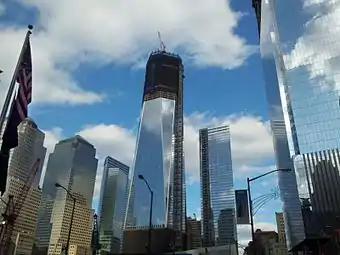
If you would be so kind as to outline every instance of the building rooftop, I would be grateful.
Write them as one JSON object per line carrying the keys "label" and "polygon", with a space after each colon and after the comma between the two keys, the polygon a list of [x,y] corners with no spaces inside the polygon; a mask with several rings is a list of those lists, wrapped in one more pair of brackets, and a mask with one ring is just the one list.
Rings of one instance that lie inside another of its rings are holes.
{"label": "building rooftop", "polygon": [[37,124],[35,122],[32,118],[28,117],[21,122],[25,122],[32,126],[34,128],[38,128]]}

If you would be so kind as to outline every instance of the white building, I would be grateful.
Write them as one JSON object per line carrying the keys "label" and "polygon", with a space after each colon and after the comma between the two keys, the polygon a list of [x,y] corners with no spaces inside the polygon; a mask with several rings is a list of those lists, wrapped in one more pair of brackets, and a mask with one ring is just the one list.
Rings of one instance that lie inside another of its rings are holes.
{"label": "white building", "polygon": [[[34,237],[35,235],[37,215],[41,198],[41,191],[39,187],[39,183],[43,164],[45,157],[46,149],[43,145],[45,136],[32,119],[27,118],[18,126],[18,146],[11,151],[9,163],[6,191],[3,197],[3,201],[8,201],[8,196],[10,195],[14,196],[13,201],[16,203],[26,182],[28,177],[32,173],[29,171],[36,171],[33,168],[38,158],[40,159],[40,164],[35,175],[35,177],[25,201],[22,206],[19,216],[16,220],[12,234],[12,241],[15,245],[15,254],[31,254],[32,252],[33,245],[35,241]],[[5,208],[4,203],[1,204],[1,211],[3,212]]]}

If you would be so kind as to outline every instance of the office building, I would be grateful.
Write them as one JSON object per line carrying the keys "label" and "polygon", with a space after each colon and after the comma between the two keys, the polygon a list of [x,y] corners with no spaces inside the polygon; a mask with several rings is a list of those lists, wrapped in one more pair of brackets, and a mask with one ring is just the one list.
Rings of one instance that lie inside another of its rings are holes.
{"label": "office building", "polygon": [[127,188],[129,171],[129,167],[115,159],[111,157],[106,157],[104,164],[103,176],[101,188],[99,212],[100,212],[99,223],[100,229],[99,236],[101,247],[101,251],[105,252],[118,254],[120,251],[120,247],[122,243],[123,231],[123,224],[125,215],[125,211],[127,207]]}
{"label": "office building", "polygon": [[35,164],[38,158],[41,162],[35,175],[35,178],[31,186],[37,188],[39,184],[46,152],[46,149],[43,144],[44,143],[45,135],[38,127],[36,123],[30,118],[27,118],[23,121],[22,121],[18,127],[18,146],[11,151],[8,173],[9,176],[13,176],[25,182],[30,174],[31,173],[27,170],[32,168]]}
{"label": "office building", "polygon": [[231,154],[230,132],[228,126],[220,126],[222,127],[200,129],[199,134],[200,165],[201,199],[202,202],[201,207],[202,223],[203,247],[211,246],[230,245],[237,245],[236,217],[235,210],[235,195],[233,179],[233,174]]}
{"label": "office building", "polygon": [[259,229],[258,228],[255,232],[254,237],[255,240],[261,244],[259,251],[263,250],[261,251],[264,253],[257,253],[260,254],[264,254],[268,255],[273,254],[278,254],[277,252],[275,253],[272,252],[275,250],[277,251],[278,238],[278,234],[274,231],[263,231]]}
{"label": "office building", "polygon": [[[339,149],[332,149],[304,154],[294,156],[295,168],[297,176],[297,181],[303,216],[306,238],[311,239],[319,238],[321,243],[330,236],[336,237],[333,235],[340,226],[340,193],[339,189],[340,181],[340,154]],[[330,253],[336,253],[335,248],[337,241],[336,239],[332,239],[325,248]]]}
{"label": "office building", "polygon": [[[268,0],[264,1],[254,0],[254,8],[261,18],[261,23],[258,19],[261,34],[260,40],[268,98],[272,108],[272,115],[281,115],[281,122],[284,118],[291,155],[297,155],[293,157],[297,177],[311,174],[304,174],[302,168],[307,172],[318,164],[315,160],[311,163],[312,154],[327,154],[331,150],[335,150],[340,147],[340,136],[338,131],[340,127],[339,96],[339,40],[336,39],[339,34],[337,19],[340,6],[340,0],[324,1],[278,1]],[[297,206],[293,207],[291,202],[286,202],[284,208],[288,246],[301,250],[303,245],[307,245],[311,239],[310,232],[314,230],[304,228],[297,215]],[[321,200],[315,198],[319,195],[314,196],[314,202],[309,200],[315,186],[322,186],[317,176],[335,175],[335,171],[323,161],[316,168],[318,172],[312,179],[297,182],[314,183],[306,193],[306,187],[298,187],[301,200],[300,205],[301,215],[305,221],[311,214],[307,205],[313,206],[313,211],[318,206],[315,202]],[[277,112],[278,108],[283,109],[282,115]],[[330,185],[327,189],[327,193],[335,193],[330,190]],[[291,12],[289,16],[285,15],[287,11]],[[327,220],[319,218],[320,222]],[[294,23],[294,30],[290,29]],[[286,190],[280,194],[288,193]],[[321,231],[318,236],[322,238]],[[313,239],[317,238],[314,233]],[[296,211],[293,216],[292,211]]]}
{"label": "office building", "polygon": [[284,244],[286,244],[285,227],[284,221],[284,217],[282,212],[276,212],[275,215],[276,215],[276,219],[278,234],[278,242]]}
{"label": "office building", "polygon": [[[150,186],[154,193],[153,210],[153,217],[152,224],[166,228],[175,229],[177,233],[185,232],[186,204],[184,163],[183,140],[183,96],[182,92],[183,86],[183,66],[181,58],[177,55],[172,54],[164,51],[157,51],[151,53],[147,62],[141,115],[137,139],[135,156],[131,174],[132,178],[129,189],[128,205],[133,207],[134,215],[133,226],[128,227],[143,227],[149,225],[150,193],[144,181],[138,178],[138,175],[142,175]],[[125,226],[129,225],[125,219]]]}
{"label": "office building", "polygon": [[[260,35],[260,46],[264,75],[265,86],[269,110],[269,114],[273,136],[273,142],[275,153],[276,165],[278,169],[293,169],[294,165],[291,156],[299,151],[296,140],[298,135],[296,128],[295,117],[292,113],[292,106],[290,103],[294,98],[287,89],[288,82],[294,81],[287,79],[282,51],[286,49],[279,44],[279,40],[286,39],[289,31],[293,31],[288,23],[295,19],[294,15],[299,15],[297,10],[299,1],[277,1],[267,0],[263,1],[259,0],[253,0],[253,6],[255,9]],[[305,238],[302,213],[299,199],[295,171],[278,171],[278,178],[281,200],[283,204],[287,246],[290,249],[302,242]],[[289,11],[292,15],[283,15],[283,10]],[[295,83],[298,81],[297,87],[303,83],[295,79]],[[281,31],[287,35],[279,35],[278,31]],[[296,29],[299,23],[292,23]],[[301,95],[306,95],[303,91]]]}
{"label": "office building", "polygon": [[[15,222],[11,238],[14,245],[14,250],[16,254],[31,254],[35,240],[36,222],[41,196],[41,192],[39,185],[43,163],[45,158],[46,148],[43,146],[45,135],[37,126],[35,122],[29,118],[27,118],[18,125],[18,146],[11,151],[8,170],[7,184],[5,193],[2,198],[4,201],[8,201],[8,196],[12,194],[14,204],[18,203],[22,204],[21,210],[19,215]],[[22,193],[25,186],[30,184],[31,188],[26,195]],[[2,202],[1,211],[4,212],[6,207]],[[37,164],[37,159],[40,159],[40,164]]]}
{"label": "office building", "polygon": [[[75,245],[80,249],[90,250],[92,230],[92,221],[93,213],[91,209],[97,167],[96,150],[94,146],[78,135],[58,142],[55,146],[54,151],[50,154],[42,187],[42,199],[38,217],[37,232],[37,247],[40,252],[51,254],[60,254],[61,250],[65,248],[69,231],[71,231],[70,241],[70,245]],[[73,199],[75,199],[74,214],[72,228],[70,229],[71,214],[73,207]],[[69,192],[55,186],[55,182],[66,188]]]}
{"label": "office building", "polygon": [[200,247],[202,247],[202,240],[201,225],[201,221],[194,218],[188,217],[187,220],[187,250],[196,249]]}

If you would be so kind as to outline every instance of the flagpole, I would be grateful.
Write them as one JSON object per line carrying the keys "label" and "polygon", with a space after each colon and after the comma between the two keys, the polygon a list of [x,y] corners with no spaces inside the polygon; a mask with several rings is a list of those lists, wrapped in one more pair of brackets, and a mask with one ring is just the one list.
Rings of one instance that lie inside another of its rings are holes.
{"label": "flagpole", "polygon": [[23,54],[27,45],[29,38],[32,33],[33,26],[32,25],[28,25],[28,31],[27,31],[23,45],[21,49],[17,64],[14,72],[12,78],[6,97],[1,113],[0,118],[0,133],[3,129],[3,126],[5,121],[6,115],[7,113],[11,102],[10,102],[14,91],[16,82],[17,74],[19,70],[20,64],[22,60],[23,56]]}

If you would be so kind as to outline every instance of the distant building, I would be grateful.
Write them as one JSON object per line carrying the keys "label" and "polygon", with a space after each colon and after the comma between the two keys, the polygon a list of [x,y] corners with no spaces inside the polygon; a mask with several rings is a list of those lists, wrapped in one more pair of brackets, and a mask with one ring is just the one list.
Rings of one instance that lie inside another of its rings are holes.
{"label": "distant building", "polygon": [[[294,156],[295,169],[297,178],[297,183],[303,216],[305,234],[307,240],[314,240],[318,238],[321,245],[325,243],[329,236],[333,236],[337,229],[340,229],[340,192],[339,188],[340,184],[340,149],[330,149],[328,150],[320,151],[298,155]],[[337,246],[337,237],[336,237],[329,243],[324,252],[334,253]]]}
{"label": "distant building", "polygon": [[125,215],[125,211],[127,207],[127,194],[129,167],[122,163],[108,156],[105,160],[104,165],[103,178],[101,188],[99,213],[100,212],[99,226],[100,226],[99,236],[102,252],[119,253],[123,235],[123,224]]}
{"label": "distant building", "polygon": [[[14,225],[14,229],[12,235],[12,242],[16,245],[14,247],[16,254],[31,254],[35,240],[34,238],[36,230],[36,223],[41,197],[41,191],[39,187],[39,183],[46,152],[46,148],[43,146],[45,135],[31,118],[27,118],[22,121],[18,127],[18,146],[11,151],[8,172],[7,184],[5,193],[2,198],[4,201],[8,201],[8,195],[13,195],[15,204],[23,188],[27,181],[31,171],[37,171],[29,192]],[[6,206],[1,202],[1,211],[3,212]],[[36,166],[37,159],[40,159],[40,164]]]}
{"label": "distant building", "polygon": [[228,126],[220,126],[222,127],[200,129],[199,133],[200,153],[200,172],[201,192],[202,202],[201,207],[202,223],[203,247],[225,245],[237,245],[236,217],[235,208],[235,195],[233,179],[233,173],[231,155],[230,130]]}
{"label": "distant building", "polygon": [[254,240],[259,241],[264,249],[266,255],[268,254],[268,255],[272,254],[274,248],[278,242],[278,234],[274,231],[263,231],[259,229],[258,228],[255,232],[254,236]]}
{"label": "distant building", "polygon": [[187,248],[188,250],[197,248],[202,247],[202,240],[201,225],[201,221],[194,218],[188,217],[187,220]]}
{"label": "distant building", "polygon": [[282,212],[276,212],[275,215],[276,215],[276,219],[278,234],[278,242],[281,243],[286,244],[285,227],[284,221],[284,217]]}
{"label": "distant building", "polygon": [[[43,183],[42,192],[42,200],[38,217],[37,246],[39,250],[52,255],[59,254],[60,249],[65,249],[69,230],[71,231],[70,245],[76,245],[85,249],[90,250],[92,231],[92,224],[93,212],[91,208],[98,161],[95,157],[96,151],[94,146],[78,135],[61,141],[56,144],[53,153],[50,154]],[[73,200],[69,194],[64,190],[55,186],[56,182],[65,187],[72,195],[76,199],[73,223],[70,230],[71,213],[73,206]]]}

